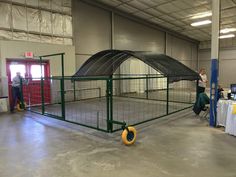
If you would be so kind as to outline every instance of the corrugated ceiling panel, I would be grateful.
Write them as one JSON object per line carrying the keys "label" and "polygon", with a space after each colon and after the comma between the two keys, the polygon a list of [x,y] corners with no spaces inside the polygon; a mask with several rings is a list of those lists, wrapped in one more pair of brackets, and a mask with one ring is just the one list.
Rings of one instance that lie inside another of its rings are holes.
{"label": "corrugated ceiling panel", "polygon": [[124,11],[129,13],[133,13],[137,11],[137,9],[125,4],[123,5],[117,7],[117,8]]}
{"label": "corrugated ceiling panel", "polygon": [[144,19],[148,19],[152,18],[152,16],[142,12],[140,12],[133,15],[140,17]]}
{"label": "corrugated ceiling panel", "polygon": [[127,3],[129,4],[133,7],[140,9],[142,9],[142,10],[147,8],[150,7],[146,5],[137,0],[134,0]]}
{"label": "corrugated ceiling panel", "polygon": [[236,7],[231,9],[225,10],[224,9],[221,13],[221,18],[232,16],[234,16],[236,13]]}
{"label": "corrugated ceiling panel", "polygon": [[172,28],[172,30],[176,31],[180,32],[178,31],[183,31],[185,29],[182,27],[178,27],[176,26]]}
{"label": "corrugated ceiling panel", "polygon": [[165,21],[158,18],[153,18],[149,20],[152,21],[152,22],[160,24],[165,23]]}
{"label": "corrugated ceiling panel", "polygon": [[235,2],[234,2],[231,0],[221,0],[221,9],[223,9],[231,7],[236,5]]}
{"label": "corrugated ceiling panel", "polygon": [[184,9],[189,8],[192,6],[182,1],[173,1],[172,4],[173,6],[179,8],[180,9]]}
{"label": "corrugated ceiling panel", "polygon": [[162,23],[161,25],[165,27],[166,28],[171,29],[176,26],[169,23]]}
{"label": "corrugated ceiling panel", "polygon": [[[121,10],[126,12],[131,13],[146,20],[151,22],[178,32],[183,32],[183,34],[196,39],[201,40],[205,38],[208,39],[211,31],[211,25],[196,27],[192,27],[190,24],[195,21],[199,21],[198,19],[196,20],[190,18],[196,14],[204,12],[211,11],[212,0],[97,0],[97,1],[103,2],[114,7],[116,7]],[[221,0],[222,9],[229,8],[231,9],[223,10],[221,16],[222,20],[222,27],[220,28],[227,27],[235,27],[236,23],[236,17],[234,17],[236,13],[236,3],[233,2],[233,0]],[[200,33],[195,34],[197,30]],[[211,19],[211,17],[208,18]]]}
{"label": "corrugated ceiling panel", "polygon": [[234,16],[227,18],[223,18],[221,22],[221,24],[235,23],[236,23],[236,16]]}
{"label": "corrugated ceiling panel", "polygon": [[166,15],[162,16],[160,18],[165,20],[166,21],[171,22],[176,20],[176,19],[170,16]]}
{"label": "corrugated ceiling panel", "polygon": [[152,8],[150,9],[144,10],[147,12],[154,15],[155,16],[160,16],[164,14],[157,9],[153,8]]}
{"label": "corrugated ceiling panel", "polygon": [[175,20],[177,21],[172,21],[172,23],[178,26],[185,26],[186,24],[181,21],[179,21]]}
{"label": "corrugated ceiling panel", "polygon": [[144,0],[139,0],[140,2],[141,3],[145,5],[146,6],[152,7],[157,5],[157,2],[156,1],[148,0],[142,1]]}
{"label": "corrugated ceiling panel", "polygon": [[104,3],[112,6],[116,6],[122,4],[120,1],[116,0],[99,0]]}
{"label": "corrugated ceiling panel", "polygon": [[173,5],[172,3],[169,3],[156,7],[156,9],[160,10],[160,11],[165,13],[166,14],[174,12],[178,10],[179,10],[181,9],[174,6]]}

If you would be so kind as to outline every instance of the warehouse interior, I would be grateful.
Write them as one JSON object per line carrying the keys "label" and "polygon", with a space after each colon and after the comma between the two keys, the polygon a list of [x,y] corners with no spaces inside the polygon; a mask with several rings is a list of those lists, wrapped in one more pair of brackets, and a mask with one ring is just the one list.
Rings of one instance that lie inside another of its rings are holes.
{"label": "warehouse interior", "polygon": [[[0,177],[44,177],[48,176],[63,177],[67,176],[82,177],[118,176],[177,177],[235,177],[236,171],[234,165],[236,161],[236,81],[234,72],[236,67],[236,0],[63,0],[0,0]],[[199,73],[201,69],[205,69],[207,78],[204,95],[209,99],[197,115],[193,110],[199,103],[199,84],[203,79]],[[20,73],[19,86],[19,98],[15,95],[14,80],[16,73]],[[220,87],[220,99],[216,94]]]}

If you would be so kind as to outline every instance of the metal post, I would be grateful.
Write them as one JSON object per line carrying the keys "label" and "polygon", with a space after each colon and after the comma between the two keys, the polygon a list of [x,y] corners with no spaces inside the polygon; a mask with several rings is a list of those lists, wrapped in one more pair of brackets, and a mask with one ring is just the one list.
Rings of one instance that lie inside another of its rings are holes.
{"label": "metal post", "polygon": [[107,110],[107,131],[110,132],[110,128],[109,119],[110,116],[109,111],[110,113],[109,104],[109,80],[107,80],[106,83],[106,96]]}
{"label": "metal post", "polygon": [[74,101],[76,101],[76,97],[75,84],[75,79],[73,82],[73,87],[74,97]]}
{"label": "metal post", "polygon": [[62,115],[62,119],[65,120],[65,97],[64,82],[64,53],[62,53],[61,56],[62,73],[61,84],[61,103]]}
{"label": "metal post", "polygon": [[168,116],[169,112],[169,76],[167,76],[167,94],[166,92],[167,96],[166,94],[167,98],[166,96],[167,101],[166,108],[166,113]]}
{"label": "metal post", "polygon": [[209,121],[210,126],[214,127],[216,124],[217,114],[216,116],[217,111],[216,110],[217,102],[217,98],[218,78],[218,67],[219,47],[219,30],[220,24],[219,26],[220,14],[220,0],[215,0],[213,1],[212,2],[212,31],[211,50],[211,73],[210,92],[210,123]]}
{"label": "metal post", "polygon": [[113,122],[113,82],[112,77],[111,75],[110,82],[110,129],[112,133],[113,129],[113,125],[112,120]]}
{"label": "metal post", "polygon": [[42,106],[41,104],[42,114],[45,114],[45,110],[44,97],[44,84],[43,71],[42,58],[40,55],[39,59],[40,58],[41,72],[41,85],[40,83],[41,87],[41,98]]}
{"label": "metal post", "polygon": [[41,104],[42,110],[42,114],[45,114],[45,110],[44,93],[44,82],[45,78],[42,77],[43,73],[43,68],[42,61],[43,57],[46,57],[59,56],[60,54],[61,58],[62,78],[60,81],[61,88],[62,110],[62,117],[65,118],[65,107],[64,90],[64,57],[65,53],[55,53],[57,54],[53,54],[40,56],[39,55],[41,67],[41,98],[42,106]]}
{"label": "metal post", "polygon": [[146,75],[146,98],[147,100],[149,98],[149,94],[148,89],[149,91],[148,82],[148,75]]}
{"label": "metal post", "polygon": [[64,93],[65,95],[64,86],[64,78],[61,78],[60,80],[61,94],[61,107],[62,115],[61,115],[63,120],[65,120],[65,98]]}
{"label": "metal post", "polygon": [[199,79],[197,79],[196,86],[196,101],[198,100],[198,96],[199,92],[198,94],[199,90],[198,92]]}
{"label": "metal post", "polygon": [[113,85],[112,81],[113,82],[112,78],[109,78],[107,81],[107,96],[106,94],[107,98],[107,130],[108,132],[112,132],[113,130],[113,122],[112,124],[113,118],[113,97],[112,99],[113,92]]}
{"label": "metal post", "polygon": [[21,77],[20,79],[20,101],[19,99],[20,103],[20,106],[23,106],[21,108],[25,109],[24,101],[23,92],[23,82]]}
{"label": "metal post", "polygon": [[62,53],[61,56],[61,63],[62,71],[63,83],[64,81],[64,57],[65,53]]}

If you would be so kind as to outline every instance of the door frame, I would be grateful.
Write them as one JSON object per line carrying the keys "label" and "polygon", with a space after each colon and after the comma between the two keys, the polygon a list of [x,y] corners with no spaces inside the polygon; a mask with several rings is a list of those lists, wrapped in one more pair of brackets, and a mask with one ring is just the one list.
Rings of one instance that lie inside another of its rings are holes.
{"label": "door frame", "polygon": [[[20,64],[24,64],[26,65],[26,76],[23,77],[30,78],[31,78],[30,67],[27,67],[27,65],[40,64],[41,64],[40,60],[38,59],[28,58],[30,59],[18,58],[6,58],[6,74],[8,77],[8,91],[9,103],[11,104],[12,99],[11,86],[11,73],[10,68],[11,62],[16,62]],[[50,62],[47,58],[46,60],[42,60],[42,61],[45,65],[44,69],[45,76],[49,76],[50,78]],[[40,79],[39,81],[33,81],[40,83]]]}
{"label": "door frame", "polygon": [[[18,62],[19,64],[21,63],[25,63],[23,64],[27,63],[38,64],[40,63],[40,60],[38,59],[28,58],[30,59],[14,58],[6,58],[6,75],[9,77],[11,73],[10,72],[10,66],[9,68],[10,62]],[[45,63],[46,63],[45,72],[46,73],[47,73],[46,75],[50,76],[50,61],[46,59],[47,60],[42,60],[44,64]],[[10,78],[8,78],[8,83],[10,80]],[[28,77],[30,77],[29,75]]]}

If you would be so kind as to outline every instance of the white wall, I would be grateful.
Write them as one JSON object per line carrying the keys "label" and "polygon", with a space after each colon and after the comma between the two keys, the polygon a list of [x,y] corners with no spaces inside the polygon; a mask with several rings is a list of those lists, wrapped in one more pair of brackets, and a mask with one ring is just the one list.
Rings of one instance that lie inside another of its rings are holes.
{"label": "white wall", "polygon": [[[74,74],[76,69],[75,64],[75,50],[74,46],[66,45],[45,44],[33,42],[13,41],[0,41],[0,54],[1,74],[4,78],[6,75],[6,58],[19,58],[24,59],[24,52],[29,51],[33,52],[35,56],[37,56],[56,53],[60,53],[65,52],[65,75],[72,75]],[[58,68],[60,67],[60,63],[56,60],[51,59],[50,62],[50,66],[51,74],[55,76],[56,75],[61,75],[59,71],[58,73]]]}
{"label": "white wall", "polygon": [[[74,74],[76,70],[75,61],[75,47],[73,46],[68,45],[64,46],[65,45],[45,44],[32,42],[14,41],[0,41],[0,59],[1,77],[7,77],[6,70],[6,58],[23,59],[24,52],[29,51],[33,52],[35,56],[50,54],[57,53],[61,53],[65,52],[65,57],[64,62],[65,68],[64,73],[65,71],[65,75],[70,76]],[[61,74],[61,64],[59,58],[60,57],[48,57],[48,58],[50,62],[50,71],[52,76],[60,76]],[[8,95],[8,92],[7,85],[4,90],[4,95]]]}
{"label": "white wall", "polygon": [[[94,54],[99,51],[107,49],[111,49],[112,45],[114,49],[120,49],[142,51],[150,51],[158,53],[165,53],[165,49],[168,55],[172,56],[193,69],[197,70],[197,56],[198,44],[179,38],[169,34],[166,35],[164,30],[158,29],[150,25],[143,24],[141,20],[134,20],[118,14],[109,9],[103,9],[95,5],[88,4],[83,1],[73,0],[72,12],[73,22],[74,40],[75,44],[76,56],[76,64],[78,69],[92,54]],[[112,17],[112,11],[114,15],[112,19]]]}
{"label": "white wall", "polygon": [[73,0],[72,16],[76,19],[73,19],[74,44],[76,47],[75,46],[76,56],[76,60],[77,68],[79,68],[91,55],[96,53],[102,50],[109,49],[111,48],[111,26],[110,15],[109,11],[93,6],[87,4],[79,1],[80,0],[75,0],[74,2]]}
{"label": "white wall", "polygon": [[116,49],[125,50],[150,51],[155,52],[164,53],[165,43],[165,33],[156,29],[152,28],[128,19],[124,17],[118,16],[120,15],[115,15],[114,18],[114,46]]}
{"label": "white wall", "polygon": [[[224,48],[226,49],[221,49],[219,53],[219,85],[220,83],[223,87],[228,88],[232,83],[236,83],[235,70],[236,72],[236,48],[227,48],[229,49]],[[204,49],[206,50],[201,49],[203,50],[199,50],[199,68],[206,68],[208,77],[209,79],[207,80],[210,80],[211,59],[211,54],[209,49]]]}
{"label": "white wall", "polygon": [[197,70],[197,66],[198,50],[198,45],[194,43],[178,38],[171,35],[167,34],[167,42],[166,46],[167,46],[166,50],[166,54],[176,59],[187,66],[194,70]]}

